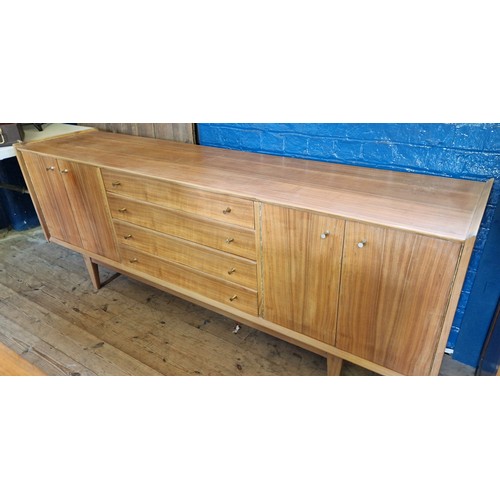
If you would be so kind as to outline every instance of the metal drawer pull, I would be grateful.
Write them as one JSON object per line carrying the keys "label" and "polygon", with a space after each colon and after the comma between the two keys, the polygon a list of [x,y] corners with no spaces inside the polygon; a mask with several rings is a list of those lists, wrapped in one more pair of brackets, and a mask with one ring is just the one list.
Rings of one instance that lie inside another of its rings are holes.
{"label": "metal drawer pull", "polygon": [[362,248],[366,245],[367,241],[365,240],[363,240],[357,243],[358,248]]}
{"label": "metal drawer pull", "polygon": [[121,213],[125,213],[127,210],[127,208],[121,208],[117,210]]}
{"label": "metal drawer pull", "polygon": [[237,295],[233,295],[233,296],[228,299],[231,301],[231,302],[237,299]]}
{"label": "metal drawer pull", "polygon": [[231,211],[231,209],[232,208],[228,207],[224,210],[223,209],[223,214],[229,214]]}
{"label": "metal drawer pull", "polygon": [[53,166],[46,167],[46,170],[49,171],[54,171],[55,169],[55,167],[54,166]]}
{"label": "metal drawer pull", "polygon": [[229,244],[233,242],[234,240],[234,238],[228,238],[224,241],[228,244]]}
{"label": "metal drawer pull", "polygon": [[119,181],[115,181],[113,182],[112,183],[112,187],[117,187],[121,185],[121,182]]}
{"label": "metal drawer pull", "polygon": [[129,262],[132,263],[138,262],[138,259],[134,257],[135,258],[130,259]]}
{"label": "metal drawer pull", "polygon": [[65,174],[69,173],[69,170],[68,169],[64,169],[60,171],[61,174]]}
{"label": "metal drawer pull", "polygon": [[236,270],[235,268],[231,268],[227,273],[230,275],[233,274]]}
{"label": "metal drawer pull", "polygon": [[321,239],[325,239],[330,235],[330,231],[326,230],[328,231],[323,232],[320,236]]}
{"label": "metal drawer pull", "polygon": [[126,234],[128,235],[124,235],[124,239],[125,239],[127,240],[132,238],[132,235],[130,234]]}

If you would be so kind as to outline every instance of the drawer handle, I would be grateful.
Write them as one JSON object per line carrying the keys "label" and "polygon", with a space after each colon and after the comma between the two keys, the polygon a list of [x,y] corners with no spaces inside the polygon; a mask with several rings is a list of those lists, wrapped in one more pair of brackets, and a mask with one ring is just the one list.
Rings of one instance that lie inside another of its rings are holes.
{"label": "drawer handle", "polygon": [[125,239],[127,240],[132,238],[132,235],[130,234],[126,234],[128,235],[124,235],[124,239]]}
{"label": "drawer handle", "polygon": [[227,272],[229,275],[233,274],[236,270],[235,268],[232,268],[227,271]]}
{"label": "drawer handle", "polygon": [[53,166],[46,167],[46,170],[49,171],[54,171],[55,169],[55,167],[54,166]]}
{"label": "drawer handle", "polygon": [[69,173],[69,170],[68,169],[64,169],[60,171],[61,174],[65,174]]}
{"label": "drawer handle", "polygon": [[121,208],[117,210],[121,213],[123,213],[127,212],[127,208]]}
{"label": "drawer handle", "polygon": [[324,232],[320,235],[321,240],[322,239],[326,239],[330,234],[330,231],[328,230]]}
{"label": "drawer handle", "polygon": [[229,244],[233,242],[234,240],[234,238],[228,238],[224,241],[228,244]]}
{"label": "drawer handle", "polygon": [[227,214],[231,213],[231,209],[232,208],[228,207],[224,210],[223,209],[223,214]]}
{"label": "drawer handle", "polygon": [[231,302],[237,299],[238,298],[237,295],[233,295],[233,296],[228,299],[231,301]]}
{"label": "drawer handle", "polygon": [[112,187],[117,187],[121,185],[121,182],[119,181],[115,181],[113,182],[112,183]]}
{"label": "drawer handle", "polygon": [[130,259],[129,261],[130,263],[134,263],[138,262],[138,259],[134,257],[135,258]]}
{"label": "drawer handle", "polygon": [[365,240],[363,240],[357,243],[358,248],[362,248],[366,245],[367,241]]}

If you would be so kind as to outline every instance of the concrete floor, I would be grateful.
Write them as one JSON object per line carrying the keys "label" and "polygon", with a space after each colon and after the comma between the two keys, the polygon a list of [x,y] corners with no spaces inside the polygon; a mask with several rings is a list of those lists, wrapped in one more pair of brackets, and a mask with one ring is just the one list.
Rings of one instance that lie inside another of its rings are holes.
{"label": "concrete floor", "polygon": [[445,376],[474,376],[475,372],[475,368],[464,364],[452,359],[451,355],[444,355],[443,361],[440,372],[440,375]]}

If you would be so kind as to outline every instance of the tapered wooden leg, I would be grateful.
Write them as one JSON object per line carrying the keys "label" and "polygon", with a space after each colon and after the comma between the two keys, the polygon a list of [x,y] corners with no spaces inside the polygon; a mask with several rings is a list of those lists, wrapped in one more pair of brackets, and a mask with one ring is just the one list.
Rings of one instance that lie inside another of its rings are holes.
{"label": "tapered wooden leg", "polygon": [[343,362],[342,358],[329,354],[327,356],[327,375],[330,376],[339,376],[341,372]]}
{"label": "tapered wooden leg", "polygon": [[91,258],[86,256],[83,256],[86,267],[90,277],[92,283],[95,289],[98,290],[100,289],[101,285],[99,273],[98,266],[96,263],[92,262]]}

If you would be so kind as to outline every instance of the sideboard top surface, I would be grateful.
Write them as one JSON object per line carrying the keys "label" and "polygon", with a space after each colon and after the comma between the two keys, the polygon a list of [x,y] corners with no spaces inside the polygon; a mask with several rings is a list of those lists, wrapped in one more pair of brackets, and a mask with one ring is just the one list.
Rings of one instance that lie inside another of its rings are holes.
{"label": "sideboard top surface", "polygon": [[401,172],[252,153],[92,130],[37,142],[17,144],[16,148],[21,151],[29,151],[121,171],[134,173],[208,190],[234,194],[251,199],[329,214],[336,216],[462,241],[477,234],[481,218],[493,181],[480,182]]}

